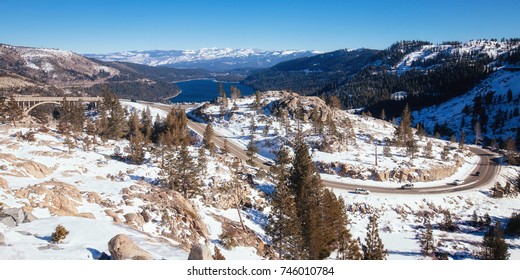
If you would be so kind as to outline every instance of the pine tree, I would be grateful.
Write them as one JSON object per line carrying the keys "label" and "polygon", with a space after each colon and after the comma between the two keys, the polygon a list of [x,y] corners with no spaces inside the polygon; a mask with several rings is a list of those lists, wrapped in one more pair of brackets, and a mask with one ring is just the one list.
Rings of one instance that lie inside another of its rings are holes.
{"label": "pine tree", "polygon": [[207,159],[205,149],[201,147],[198,151],[197,164],[197,173],[203,176],[206,175],[207,171]]}
{"label": "pine tree", "polygon": [[338,200],[341,210],[341,215],[337,219],[337,224],[335,228],[337,231],[337,236],[338,238],[337,243],[338,251],[337,258],[341,260],[361,260],[362,258],[361,249],[357,240],[353,239],[352,235],[348,228],[350,221],[347,215],[345,204],[344,200],[340,197]]}
{"label": "pine tree", "polygon": [[304,142],[300,131],[299,131],[294,145],[295,155],[293,161],[293,166],[289,178],[289,189],[294,193],[296,205],[298,205],[297,213],[301,228],[303,243],[302,253],[305,259],[319,259],[323,257],[323,252],[327,245],[321,235],[323,227],[320,224],[320,211],[323,207],[320,207],[321,197],[323,192],[321,179],[318,172],[313,164],[308,151],[308,147]]}
{"label": "pine tree", "polygon": [[433,229],[430,221],[430,217],[426,216],[423,223],[424,227],[425,228],[423,232],[419,237],[419,241],[421,249],[421,253],[425,256],[432,256],[435,252],[435,241],[433,235]]}
{"label": "pine tree", "polygon": [[378,223],[377,224],[378,216],[375,214],[369,217],[369,223],[367,226],[367,235],[365,239],[365,243],[362,247],[363,251],[363,260],[385,260],[388,253],[385,249],[381,239],[379,236]]}
{"label": "pine tree", "polygon": [[453,232],[459,229],[456,227],[458,226],[454,225],[451,214],[452,213],[448,210],[444,210],[443,213],[444,217],[442,222],[440,226],[440,229],[445,231],[452,232]]}
{"label": "pine tree", "polygon": [[208,149],[212,155],[215,154],[216,148],[214,144],[212,139],[214,134],[213,128],[211,123],[208,123],[203,134],[203,144],[204,148]]}
{"label": "pine tree", "polygon": [[277,187],[271,202],[271,210],[268,219],[268,224],[265,233],[271,237],[273,247],[278,253],[281,258],[288,259],[300,259],[301,255],[300,251],[302,246],[301,230],[297,215],[297,208],[292,194],[283,181],[278,183]]}
{"label": "pine tree", "polygon": [[255,102],[254,106],[257,112],[260,113],[261,107],[261,95],[260,91],[256,91],[255,94]]}
{"label": "pine tree", "polygon": [[179,151],[175,154],[169,150],[166,154],[163,166],[161,170],[161,175],[163,178],[163,184],[167,187],[179,192],[186,198],[190,198],[201,193],[201,186],[199,176],[196,171],[197,169],[192,157],[190,155],[186,145],[181,144]]}
{"label": "pine tree", "polygon": [[507,224],[506,227],[505,233],[506,233],[512,236],[516,237],[520,236],[520,213],[513,213],[509,219]]}
{"label": "pine tree", "polygon": [[478,257],[483,260],[505,260],[509,259],[508,247],[505,241],[504,234],[502,230],[500,222],[496,222],[496,224],[490,227],[488,231],[484,235],[480,250],[477,254]]}
{"label": "pine tree", "polygon": [[412,138],[413,140],[413,135],[411,125],[411,114],[409,108],[407,103],[402,113],[401,120],[397,129],[395,133],[397,146],[404,147]]}
{"label": "pine tree", "polygon": [[258,151],[258,147],[256,146],[254,134],[251,134],[251,137],[246,150],[246,154],[248,158],[247,163],[252,166],[254,166],[255,165],[254,160]]}
{"label": "pine tree", "polygon": [[424,155],[425,157],[430,159],[433,158],[433,143],[430,139],[426,145],[424,149]]}
{"label": "pine tree", "polygon": [[222,102],[222,107],[224,110],[228,108],[228,102],[227,95],[223,86],[221,82],[219,85],[219,92]]}
{"label": "pine tree", "polygon": [[406,144],[406,149],[407,153],[411,158],[415,158],[416,154],[419,152],[417,143],[414,138],[411,138]]}
{"label": "pine tree", "polygon": [[118,97],[111,93],[108,89],[104,89],[103,103],[100,109],[108,111],[107,118],[107,125],[105,135],[108,139],[119,139],[123,137],[126,133],[127,128],[127,124],[125,120],[125,112],[120,103]]}
{"label": "pine tree", "polygon": [[450,149],[449,143],[448,145],[447,143],[444,147],[442,152],[441,153],[441,160],[446,162],[447,160],[448,162],[450,151],[449,153]]}
{"label": "pine tree", "polygon": [[145,152],[143,142],[144,144],[144,138],[140,131],[138,129],[135,134],[136,135],[130,135],[129,144],[125,149],[128,154],[128,159],[133,163],[138,165],[143,163],[143,162],[145,158]]}
{"label": "pine tree", "polygon": [[147,106],[145,110],[143,110],[141,114],[141,118],[140,122],[141,132],[143,135],[143,137],[148,144],[152,139],[153,129],[152,123],[153,123],[150,107]]}
{"label": "pine tree", "polygon": [[23,116],[23,111],[14,98],[14,96],[11,96],[5,108],[5,110],[7,113],[3,118],[10,122],[16,127],[16,124],[17,120]]}
{"label": "pine tree", "polygon": [[388,144],[384,146],[383,151],[383,155],[388,158],[390,158],[392,156],[391,153],[391,149],[389,145]]}
{"label": "pine tree", "polygon": [[465,143],[465,132],[463,131],[461,131],[460,136],[459,146],[459,150],[463,150]]}

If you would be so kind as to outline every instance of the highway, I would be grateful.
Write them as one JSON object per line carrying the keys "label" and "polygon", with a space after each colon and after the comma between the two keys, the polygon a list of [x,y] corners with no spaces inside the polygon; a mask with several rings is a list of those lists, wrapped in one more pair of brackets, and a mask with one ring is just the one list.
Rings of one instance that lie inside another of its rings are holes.
{"label": "highway", "polygon": [[[431,187],[423,187],[404,190],[400,188],[393,188],[370,186],[363,186],[328,180],[322,180],[324,186],[331,188],[353,191],[357,188],[363,188],[375,193],[404,194],[431,194],[452,193],[482,187],[492,182],[499,172],[500,168],[496,155],[490,151],[475,147],[470,147],[471,151],[479,156],[480,160],[477,166],[472,173],[473,175],[476,171],[480,171],[480,176],[469,175],[467,178],[462,178],[465,182],[461,185],[455,185],[450,182],[446,182],[445,184]],[[229,153],[245,161],[247,160],[246,152],[244,148],[232,141],[228,140],[227,145]],[[195,132],[202,136],[205,130],[206,124],[197,122],[190,119],[188,122],[188,127]],[[155,108],[161,109],[169,112],[174,105],[140,102]],[[215,130],[213,141],[215,145],[221,148],[224,146],[224,142],[225,136],[219,135]],[[256,166],[263,169],[268,173],[270,166],[265,164],[265,160],[256,157],[254,161]],[[194,105],[183,105],[184,108]]]}

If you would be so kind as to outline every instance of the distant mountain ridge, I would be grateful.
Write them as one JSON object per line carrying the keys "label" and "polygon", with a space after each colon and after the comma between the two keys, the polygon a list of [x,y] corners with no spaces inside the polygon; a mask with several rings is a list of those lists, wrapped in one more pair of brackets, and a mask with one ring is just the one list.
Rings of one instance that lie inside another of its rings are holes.
{"label": "distant mountain ridge", "polygon": [[192,69],[196,68],[214,71],[226,71],[234,69],[247,69],[266,68],[288,60],[311,56],[322,53],[321,51],[298,50],[273,51],[247,48],[243,49],[221,48],[204,48],[197,50],[156,50],[134,51],[128,51],[104,54],[84,54],[88,57],[104,61],[128,62],[153,66],[165,66],[179,68],[187,68]]}

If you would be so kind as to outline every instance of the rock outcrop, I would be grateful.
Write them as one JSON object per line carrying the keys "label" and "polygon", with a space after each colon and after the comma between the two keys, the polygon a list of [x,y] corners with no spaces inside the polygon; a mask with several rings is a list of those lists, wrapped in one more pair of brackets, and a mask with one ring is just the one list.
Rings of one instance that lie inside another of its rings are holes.
{"label": "rock outcrop", "polygon": [[0,232],[0,246],[4,246],[6,245],[5,240],[5,238],[2,232]]}
{"label": "rock outcrop", "polygon": [[211,250],[208,246],[200,245],[193,245],[190,251],[188,258],[188,260],[213,260]]}
{"label": "rock outcrop", "polygon": [[[30,208],[48,208],[51,214],[58,216],[80,216],[77,207],[81,205],[82,196],[79,190],[74,186],[63,182],[55,181],[49,181],[42,183],[22,189],[17,190],[14,195],[18,198],[23,198],[28,199]],[[40,198],[38,200],[34,197]]]}
{"label": "rock outcrop", "polygon": [[111,239],[108,243],[109,251],[113,260],[149,260],[153,259],[151,254],[138,246],[126,235],[122,234],[118,234]]}

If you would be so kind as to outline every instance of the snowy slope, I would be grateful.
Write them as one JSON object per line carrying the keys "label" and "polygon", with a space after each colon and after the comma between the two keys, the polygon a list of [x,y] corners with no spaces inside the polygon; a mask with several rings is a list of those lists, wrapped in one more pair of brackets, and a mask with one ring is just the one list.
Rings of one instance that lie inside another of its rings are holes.
{"label": "snowy slope", "polygon": [[[472,143],[475,139],[475,135],[474,128],[471,121],[475,97],[479,96],[483,98],[489,93],[493,93],[493,99],[491,104],[485,106],[486,113],[489,119],[486,127],[482,129],[482,137],[492,139],[498,137],[505,139],[512,137],[516,137],[516,131],[520,123],[520,116],[514,113],[516,110],[520,110],[520,71],[512,71],[505,68],[495,72],[466,94],[450,100],[438,106],[429,107],[413,113],[412,112],[414,123],[422,122],[428,132],[433,133],[435,124],[445,125],[452,130],[458,138],[462,128],[465,132],[467,142]],[[503,111],[507,116],[503,126],[493,129],[494,123],[501,111]],[[507,98],[507,93],[510,89],[512,93],[512,99],[510,103]],[[470,113],[464,112],[465,107],[469,108]],[[464,127],[460,126],[464,121]]]}

